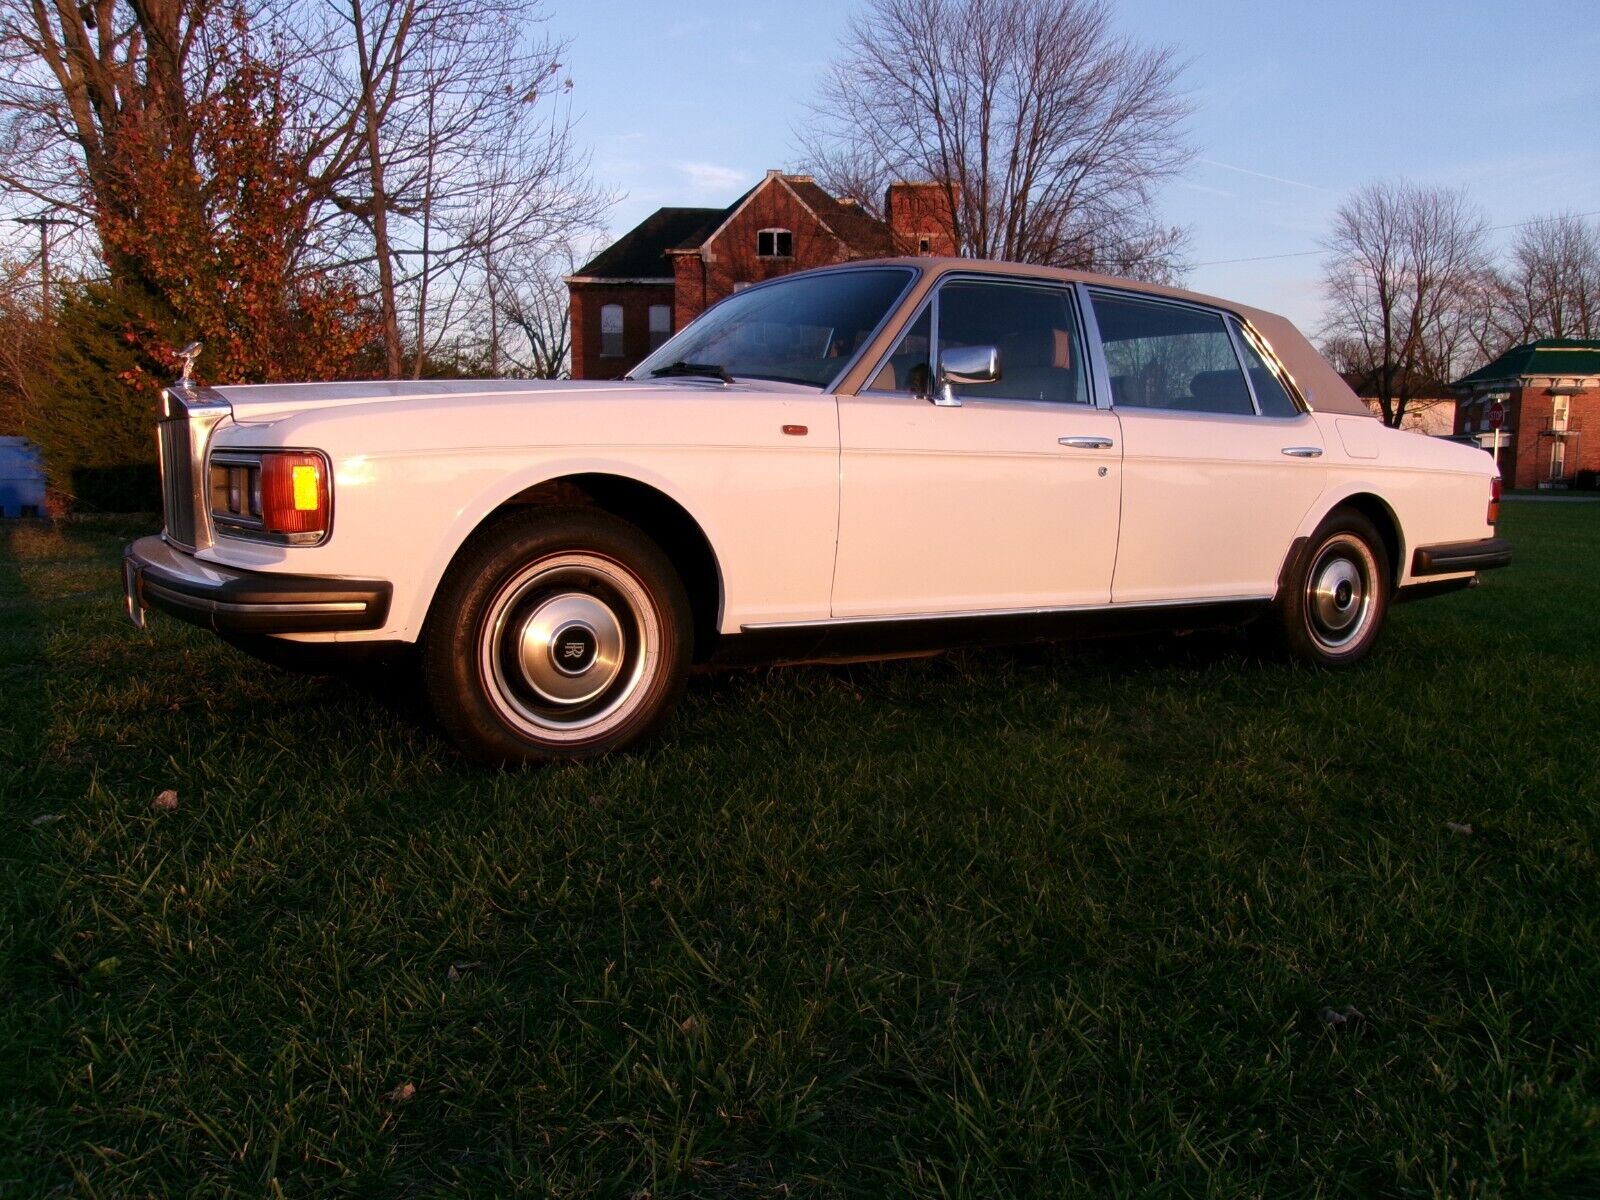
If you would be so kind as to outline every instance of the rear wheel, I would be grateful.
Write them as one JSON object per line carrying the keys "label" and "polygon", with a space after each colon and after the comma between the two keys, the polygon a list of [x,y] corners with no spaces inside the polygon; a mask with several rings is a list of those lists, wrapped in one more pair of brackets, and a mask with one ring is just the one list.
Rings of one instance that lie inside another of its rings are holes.
{"label": "rear wheel", "polygon": [[1335,668],[1353,665],[1367,656],[1377,641],[1386,617],[1390,594],[1390,573],[1383,539],[1368,519],[1353,510],[1332,513],[1313,535],[1267,620],[1278,644],[1295,658],[1318,666]]}
{"label": "rear wheel", "polygon": [[624,748],[656,729],[681,691],[691,654],[689,607],[681,581],[661,550],[636,528],[605,513],[582,509],[533,509],[515,513],[479,533],[457,557],[436,596],[422,648],[429,698],[445,730],[469,754],[486,762],[511,763],[592,756]]}

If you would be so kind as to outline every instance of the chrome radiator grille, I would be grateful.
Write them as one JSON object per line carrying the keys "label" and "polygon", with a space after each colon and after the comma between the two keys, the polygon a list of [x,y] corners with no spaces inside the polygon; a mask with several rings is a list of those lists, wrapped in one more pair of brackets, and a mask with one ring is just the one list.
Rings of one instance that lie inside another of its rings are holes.
{"label": "chrome radiator grille", "polygon": [[196,539],[195,510],[196,491],[191,450],[191,429],[186,412],[182,417],[158,422],[158,431],[165,531],[169,539],[183,547],[194,548]]}
{"label": "chrome radiator grille", "polygon": [[213,392],[182,384],[163,390],[159,410],[158,433],[165,535],[170,542],[189,550],[210,546],[212,538],[209,516],[209,489],[206,474],[206,453],[214,426],[232,412],[230,406]]}

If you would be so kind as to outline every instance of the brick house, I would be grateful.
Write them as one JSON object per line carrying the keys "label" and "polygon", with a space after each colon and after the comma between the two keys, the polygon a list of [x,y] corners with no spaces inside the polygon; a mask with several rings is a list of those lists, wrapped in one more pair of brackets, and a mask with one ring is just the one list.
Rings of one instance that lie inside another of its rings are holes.
{"label": "brick house", "polygon": [[853,198],[834,198],[809,177],[769,170],[761,181],[726,208],[661,208],[564,280],[570,292],[573,378],[583,379],[619,378],[707,307],[743,286],[806,268],[887,255],[947,255],[955,253],[943,187],[928,182],[894,183],[886,191],[883,221],[874,218]]}
{"label": "brick house", "polygon": [[1600,340],[1542,339],[1512,349],[1450,385],[1459,398],[1454,435],[1490,449],[1494,439],[1489,424],[1489,409],[1496,400],[1504,405],[1504,421],[1500,434],[1499,466],[1507,488],[1566,487],[1578,471],[1600,471],[1600,446],[1584,432],[1600,435]]}
{"label": "brick house", "polygon": [[[1409,400],[1399,428],[1431,436],[1451,437],[1455,427],[1457,400],[1442,383],[1432,382],[1421,386]],[[1383,420],[1382,404],[1379,396],[1376,372],[1345,372],[1340,375],[1377,419]]]}

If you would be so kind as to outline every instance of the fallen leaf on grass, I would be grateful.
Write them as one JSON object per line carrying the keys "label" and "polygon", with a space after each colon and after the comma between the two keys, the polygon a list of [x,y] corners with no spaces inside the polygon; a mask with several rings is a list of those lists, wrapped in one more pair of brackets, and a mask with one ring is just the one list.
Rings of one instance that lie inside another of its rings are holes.
{"label": "fallen leaf on grass", "polygon": [[385,1102],[395,1105],[406,1103],[414,1097],[417,1090],[414,1084],[407,1082],[398,1086],[384,1096]]}
{"label": "fallen leaf on grass", "polygon": [[46,813],[34,817],[31,821],[31,825],[35,827],[42,827],[63,819],[64,814],[60,813]]}
{"label": "fallen leaf on grass", "polygon": [[481,961],[472,962],[456,962],[451,964],[447,971],[447,980],[452,983],[458,981],[466,971],[478,968],[485,964]]}
{"label": "fallen leaf on grass", "polygon": [[679,1027],[681,1032],[688,1033],[694,1032],[698,1027],[698,1020],[691,1014],[681,1022]]}
{"label": "fallen leaf on grass", "polygon": [[1452,832],[1458,834],[1466,836],[1472,835],[1474,831],[1471,824],[1452,821],[1447,821],[1444,826]]}
{"label": "fallen leaf on grass", "polygon": [[1340,1011],[1328,1006],[1322,1007],[1319,1012],[1320,1019],[1331,1028],[1338,1029],[1351,1022],[1365,1019],[1365,1015],[1353,1005],[1346,1005]]}
{"label": "fallen leaf on grass", "polygon": [[153,800],[151,806],[156,812],[171,812],[177,810],[179,805],[177,792],[171,788],[161,791]]}

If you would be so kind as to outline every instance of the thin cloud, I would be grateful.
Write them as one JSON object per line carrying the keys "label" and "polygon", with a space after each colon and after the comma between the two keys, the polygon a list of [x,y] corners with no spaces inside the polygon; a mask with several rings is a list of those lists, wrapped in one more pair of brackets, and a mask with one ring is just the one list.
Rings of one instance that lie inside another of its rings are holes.
{"label": "thin cloud", "polygon": [[1185,189],[1204,194],[1227,198],[1236,198],[1236,193],[1227,190],[1188,181],[1184,181],[1178,185]]}
{"label": "thin cloud", "polygon": [[749,172],[736,168],[710,163],[691,161],[679,161],[671,164],[686,180],[690,189],[697,194],[721,194],[736,190],[748,181]]}
{"label": "thin cloud", "polygon": [[1197,161],[1206,165],[1252,177],[1324,194],[1336,194],[1334,190],[1317,185],[1261,172],[1214,160],[1202,158]]}

